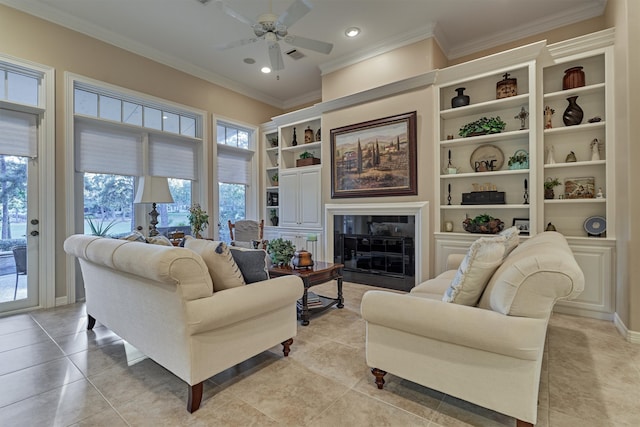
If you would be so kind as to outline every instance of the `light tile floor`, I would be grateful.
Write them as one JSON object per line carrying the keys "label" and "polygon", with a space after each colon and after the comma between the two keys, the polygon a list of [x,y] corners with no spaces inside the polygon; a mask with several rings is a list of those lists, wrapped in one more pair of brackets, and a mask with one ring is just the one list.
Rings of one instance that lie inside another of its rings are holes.
{"label": "light tile floor", "polygon": [[[390,375],[383,391],[376,388],[364,358],[365,325],[359,313],[362,294],[373,287],[345,282],[345,308],[332,310],[313,318],[307,327],[299,326],[290,357],[284,359],[278,346],[211,378],[205,385],[202,407],[192,415],[186,411],[187,387],[184,383],[98,323],[93,331],[87,331],[84,303],[0,318],[0,425],[9,426],[338,426],[514,426],[513,419]],[[625,342],[610,322],[553,314],[550,324],[541,380],[538,426],[567,427],[640,426],[640,346]],[[332,294],[336,286],[328,284],[313,289],[319,293]]]}

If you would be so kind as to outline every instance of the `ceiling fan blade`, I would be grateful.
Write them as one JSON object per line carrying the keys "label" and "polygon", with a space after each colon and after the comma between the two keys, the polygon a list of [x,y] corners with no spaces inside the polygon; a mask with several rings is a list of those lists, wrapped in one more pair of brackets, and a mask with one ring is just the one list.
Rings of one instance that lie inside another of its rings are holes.
{"label": "ceiling fan blade", "polygon": [[272,70],[276,71],[284,69],[283,59],[280,48],[279,43],[270,41],[268,44],[268,51]]}
{"label": "ceiling fan blade", "polygon": [[217,7],[223,11],[223,12],[239,21],[248,25],[253,26],[257,24],[254,20],[248,18],[239,13],[228,6],[221,0],[217,0],[216,3]]}
{"label": "ceiling fan blade", "polygon": [[284,39],[284,41],[292,45],[302,48],[308,49],[319,52],[325,54],[329,54],[333,48],[333,44],[317,40],[293,35],[289,34]]}
{"label": "ceiling fan blade", "polygon": [[257,42],[260,38],[249,38],[251,39],[246,39],[238,40],[216,46],[217,51],[218,50],[224,50],[241,46]]}
{"label": "ceiling fan blade", "polygon": [[292,4],[290,5],[284,13],[278,18],[278,22],[283,25],[287,27],[291,26],[305,15],[311,10],[311,6],[307,0],[297,0]]}

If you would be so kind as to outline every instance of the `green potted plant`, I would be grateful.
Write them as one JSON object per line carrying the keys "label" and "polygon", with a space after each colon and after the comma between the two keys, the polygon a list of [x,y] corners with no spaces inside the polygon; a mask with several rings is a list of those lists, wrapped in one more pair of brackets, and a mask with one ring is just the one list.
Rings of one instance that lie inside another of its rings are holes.
{"label": "green potted plant", "polygon": [[463,227],[465,231],[473,233],[492,234],[496,234],[503,230],[504,226],[504,222],[497,218],[495,218],[488,214],[482,214],[472,218],[466,218],[463,222]]}
{"label": "green potted plant", "polygon": [[100,222],[94,222],[93,218],[88,216],[86,219],[88,225],[91,231],[91,234],[95,236],[102,236],[102,237],[106,236],[110,229],[115,226],[117,221],[113,220],[107,224],[105,224],[104,219],[101,219]]}
{"label": "green potted plant", "polygon": [[279,176],[277,172],[275,172],[270,178],[273,186],[278,186],[279,180]]}
{"label": "green potted plant", "polygon": [[278,212],[276,209],[272,209],[271,211],[270,209],[270,220],[273,226],[278,226],[279,221]]}
{"label": "green potted plant", "polygon": [[295,247],[291,241],[280,238],[276,238],[269,241],[267,245],[267,252],[269,255],[273,264],[280,266],[288,265],[295,253]]}
{"label": "green potted plant", "polygon": [[459,136],[464,137],[474,136],[487,134],[498,133],[502,132],[506,128],[506,123],[501,120],[500,116],[488,118],[484,116],[473,122],[466,124],[459,129]]}
{"label": "green potted plant", "polygon": [[544,185],[544,198],[547,199],[553,199],[555,196],[554,191],[554,187],[557,186],[561,184],[559,180],[556,178],[552,178],[550,177],[545,180]]}
{"label": "green potted plant", "polygon": [[296,165],[297,167],[313,165],[318,164],[320,163],[320,159],[315,158],[313,153],[306,151],[305,151],[299,155],[299,159],[296,160]]}
{"label": "green potted plant", "polygon": [[518,169],[528,169],[529,165],[529,158],[528,153],[524,150],[520,149],[515,152],[513,156],[509,157],[508,162],[509,169],[513,170]]}
{"label": "green potted plant", "polygon": [[208,221],[209,217],[206,211],[201,208],[200,204],[195,204],[190,207],[189,212],[188,218],[190,226],[192,231],[192,235],[197,238],[201,238],[201,233],[206,229],[208,225]]}

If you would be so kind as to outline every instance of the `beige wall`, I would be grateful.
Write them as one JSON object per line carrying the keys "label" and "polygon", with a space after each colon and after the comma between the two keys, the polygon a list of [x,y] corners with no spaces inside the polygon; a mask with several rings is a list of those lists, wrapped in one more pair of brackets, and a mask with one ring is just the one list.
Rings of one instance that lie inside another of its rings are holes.
{"label": "beige wall", "polygon": [[[65,203],[65,157],[64,72],[68,71],[119,86],[203,110],[229,118],[256,125],[269,121],[271,117],[281,114],[281,110],[132,53],[5,6],[0,5],[0,51],[18,58],[30,60],[54,68],[56,73],[56,169],[55,173],[56,183],[56,297],[66,296],[65,256],[61,245],[66,236],[65,223],[66,210]],[[209,183],[214,179],[209,167]],[[212,129],[210,116],[208,130]]]}
{"label": "beige wall", "polygon": [[446,58],[433,38],[429,38],[374,57],[322,76],[322,101],[328,101],[398,81],[446,66]]}

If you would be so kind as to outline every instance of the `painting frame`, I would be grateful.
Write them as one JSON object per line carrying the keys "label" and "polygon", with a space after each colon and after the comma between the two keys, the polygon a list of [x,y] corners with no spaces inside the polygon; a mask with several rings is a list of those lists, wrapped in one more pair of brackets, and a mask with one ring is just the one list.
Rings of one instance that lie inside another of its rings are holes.
{"label": "painting frame", "polygon": [[530,233],[530,219],[528,218],[513,218],[512,225],[517,227],[520,235],[529,235]]}
{"label": "painting frame", "polygon": [[595,178],[592,176],[584,177],[568,177],[564,179],[564,199],[590,199],[595,198],[596,193],[595,190]]}
{"label": "painting frame", "polygon": [[330,133],[331,165],[331,198],[350,198],[417,195],[417,112],[414,111],[332,129]]}

